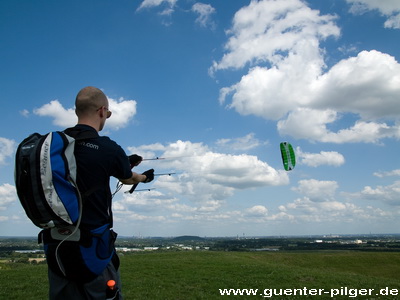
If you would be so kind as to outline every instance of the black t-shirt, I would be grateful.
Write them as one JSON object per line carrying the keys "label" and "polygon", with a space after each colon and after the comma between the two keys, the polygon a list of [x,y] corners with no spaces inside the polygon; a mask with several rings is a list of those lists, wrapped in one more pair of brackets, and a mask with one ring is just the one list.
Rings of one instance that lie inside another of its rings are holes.
{"label": "black t-shirt", "polygon": [[98,135],[95,129],[86,125],[76,125],[72,130],[85,131],[92,130],[97,137],[84,140],[77,141],[75,147],[75,153],[77,168],[77,182],[80,192],[83,197],[83,210],[81,223],[84,228],[93,229],[98,227],[107,223],[112,223],[111,202],[112,199],[110,187],[110,176],[120,179],[127,179],[131,177],[132,173],[130,167],[129,160],[124,150],[118,144],[107,137]]}

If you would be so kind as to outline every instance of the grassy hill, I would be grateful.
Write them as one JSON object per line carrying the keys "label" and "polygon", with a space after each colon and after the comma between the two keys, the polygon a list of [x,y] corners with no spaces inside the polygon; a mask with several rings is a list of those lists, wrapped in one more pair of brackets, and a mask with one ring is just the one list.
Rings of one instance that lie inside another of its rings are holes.
{"label": "grassy hill", "polygon": [[[121,256],[121,274],[123,282],[123,292],[126,300],[135,299],[243,299],[269,298],[263,293],[265,289],[297,289],[297,295],[276,296],[271,299],[347,299],[354,298],[355,292],[360,293],[361,289],[374,289],[371,296],[358,296],[357,299],[400,299],[400,295],[394,295],[394,291],[400,290],[400,252],[357,252],[353,251],[327,252],[244,252],[183,251],[181,252],[145,252],[125,255]],[[0,265],[0,299],[47,299],[46,265],[4,264]],[[220,296],[220,289],[258,289],[255,296]],[[324,289],[328,294],[316,295],[298,296],[305,289]],[[339,296],[331,297],[331,288],[334,293],[347,293],[347,296]],[[377,295],[381,291],[390,295]]]}

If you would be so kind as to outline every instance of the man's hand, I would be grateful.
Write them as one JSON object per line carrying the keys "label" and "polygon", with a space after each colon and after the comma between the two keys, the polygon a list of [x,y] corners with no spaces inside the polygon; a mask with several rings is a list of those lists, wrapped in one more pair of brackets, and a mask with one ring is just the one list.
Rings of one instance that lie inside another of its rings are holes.
{"label": "man's hand", "polygon": [[129,156],[130,167],[132,168],[139,165],[142,161],[144,159],[140,156],[135,154]]}
{"label": "man's hand", "polygon": [[154,178],[154,169],[150,169],[141,174],[146,176],[146,180],[142,182],[147,183],[148,183],[152,181]]}

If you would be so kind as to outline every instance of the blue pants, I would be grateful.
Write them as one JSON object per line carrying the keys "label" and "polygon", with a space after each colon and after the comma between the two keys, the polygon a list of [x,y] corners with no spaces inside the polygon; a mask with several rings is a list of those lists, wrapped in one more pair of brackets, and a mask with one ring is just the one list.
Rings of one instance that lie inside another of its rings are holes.
{"label": "blue pants", "polygon": [[[79,284],[64,277],[59,276],[50,270],[50,268],[48,269],[49,287],[49,300],[91,300],[106,299],[106,293],[107,281],[112,279],[116,281],[119,291],[121,291],[121,283],[119,271],[116,270],[112,262],[110,261],[103,273],[93,280],[85,284]],[[123,299],[120,292],[119,299]]]}

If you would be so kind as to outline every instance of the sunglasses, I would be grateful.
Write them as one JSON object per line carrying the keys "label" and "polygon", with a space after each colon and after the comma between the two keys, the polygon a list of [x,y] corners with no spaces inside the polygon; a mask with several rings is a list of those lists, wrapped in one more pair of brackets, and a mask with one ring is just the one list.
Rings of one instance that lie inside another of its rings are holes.
{"label": "sunglasses", "polygon": [[107,107],[103,106],[102,106],[95,111],[98,111],[104,108],[105,110],[106,108],[107,114],[107,118],[109,118],[112,114],[112,113]]}

